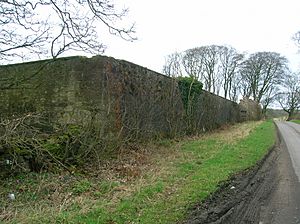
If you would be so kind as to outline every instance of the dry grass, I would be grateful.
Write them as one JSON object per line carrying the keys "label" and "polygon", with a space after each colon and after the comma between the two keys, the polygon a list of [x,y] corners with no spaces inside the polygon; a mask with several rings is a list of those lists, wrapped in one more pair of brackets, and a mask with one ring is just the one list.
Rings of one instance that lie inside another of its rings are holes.
{"label": "dry grass", "polygon": [[239,140],[240,139],[244,138],[249,135],[250,131],[263,122],[264,121],[258,121],[256,122],[248,122],[240,123],[230,126],[226,126],[215,131],[215,132],[208,134],[205,135],[204,138],[214,138],[225,142],[226,143],[233,143]]}

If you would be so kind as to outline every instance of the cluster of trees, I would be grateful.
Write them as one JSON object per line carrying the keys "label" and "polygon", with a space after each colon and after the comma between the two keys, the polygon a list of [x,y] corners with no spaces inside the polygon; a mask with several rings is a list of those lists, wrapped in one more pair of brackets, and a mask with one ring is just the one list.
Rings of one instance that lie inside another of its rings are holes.
{"label": "cluster of trees", "polygon": [[237,101],[239,96],[250,98],[262,105],[264,115],[268,106],[272,103],[279,102],[283,109],[289,113],[289,117],[292,117],[294,113],[300,106],[300,91],[299,74],[291,73],[288,67],[288,62],[286,58],[275,52],[259,52],[248,55],[238,52],[235,48],[228,46],[210,45],[189,49],[180,53],[176,52],[166,57],[166,61],[163,69],[163,73],[169,76],[188,76],[203,83],[205,90],[222,96],[233,101]]}
{"label": "cluster of trees", "polygon": [[170,76],[182,76],[187,75],[196,79],[200,81],[204,84],[204,88],[208,91],[216,94],[220,93],[221,87],[223,90],[225,98],[234,99],[234,91],[235,75],[240,64],[243,58],[243,55],[238,53],[234,48],[224,46],[210,45],[186,50],[185,52],[179,53],[175,53],[170,55],[166,57],[166,62],[163,69],[163,73]]}

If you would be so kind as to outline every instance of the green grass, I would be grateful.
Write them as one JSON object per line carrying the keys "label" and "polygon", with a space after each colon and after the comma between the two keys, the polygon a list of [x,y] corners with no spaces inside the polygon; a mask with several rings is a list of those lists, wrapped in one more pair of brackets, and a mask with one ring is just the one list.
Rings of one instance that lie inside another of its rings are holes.
{"label": "green grass", "polygon": [[[152,163],[150,167],[155,170],[145,170],[144,175],[132,181],[124,182],[120,179],[92,179],[88,177],[78,178],[64,178],[51,187],[53,192],[57,187],[63,187],[57,197],[58,203],[67,203],[66,199],[68,194],[72,194],[71,200],[59,211],[46,206],[40,208],[40,212],[35,210],[25,211],[23,215],[16,219],[11,219],[11,223],[101,223],[105,224],[112,223],[143,223],[148,224],[155,223],[175,223],[184,219],[187,209],[217,190],[220,184],[234,174],[252,166],[263,157],[275,142],[275,129],[272,121],[266,121],[258,125],[258,123],[238,124],[236,128],[218,132],[193,140],[185,140],[180,143],[169,140],[162,141],[157,144],[164,149],[161,155],[158,151],[156,156],[151,154]],[[31,202],[35,201],[41,207],[42,198],[52,194],[50,190],[41,195],[51,184],[39,187],[40,191],[34,190],[33,186],[40,185],[38,174],[36,178],[18,177],[20,181],[28,182],[31,188],[23,190],[20,197],[26,193],[27,200]],[[249,134],[240,135],[240,133],[247,133],[251,130]],[[45,176],[42,181],[48,180]],[[10,189],[14,186],[6,186]],[[62,185],[60,181],[65,181]]]}
{"label": "green grass", "polygon": [[78,182],[73,186],[72,191],[72,193],[76,194],[80,194],[89,191],[92,186],[91,182],[87,180],[82,180]]}
{"label": "green grass", "polygon": [[292,120],[290,121],[298,124],[300,124],[300,120]]}
{"label": "green grass", "polygon": [[120,200],[113,208],[109,201],[99,202],[97,208],[83,215],[73,216],[70,222],[79,223],[173,223],[184,218],[185,212],[190,205],[204,199],[210,194],[218,189],[219,183],[226,180],[233,174],[252,166],[263,157],[275,142],[275,133],[273,123],[269,121],[261,124],[245,138],[233,144],[225,144],[217,139],[210,139],[190,141],[185,142],[181,148],[186,155],[186,159],[177,161],[174,165],[174,172],[166,178],[160,179],[129,196]]}

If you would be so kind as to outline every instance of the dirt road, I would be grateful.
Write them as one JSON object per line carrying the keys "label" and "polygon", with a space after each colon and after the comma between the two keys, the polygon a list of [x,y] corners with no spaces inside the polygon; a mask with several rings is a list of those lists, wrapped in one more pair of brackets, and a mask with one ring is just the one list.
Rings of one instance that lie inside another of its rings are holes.
{"label": "dirt road", "polygon": [[206,201],[194,207],[190,213],[189,218],[183,223],[196,224],[216,223],[225,224],[295,224],[300,223],[300,125],[289,122],[277,122],[278,132],[278,143],[262,161],[253,169],[244,172],[234,177],[227,183],[222,186],[220,190],[213,195]]}

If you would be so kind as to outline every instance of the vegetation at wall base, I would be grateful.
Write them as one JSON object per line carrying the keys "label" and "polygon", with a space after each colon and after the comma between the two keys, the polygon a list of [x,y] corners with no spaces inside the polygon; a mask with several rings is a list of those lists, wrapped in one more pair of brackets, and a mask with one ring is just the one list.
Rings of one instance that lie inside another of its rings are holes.
{"label": "vegetation at wall base", "polygon": [[[56,174],[46,173],[37,174],[33,173],[10,178],[0,186],[0,220],[9,223],[174,223],[185,218],[186,210],[195,203],[200,201],[218,189],[219,184],[226,180],[236,173],[254,165],[265,155],[275,142],[275,128],[271,121],[263,122],[247,122],[224,128],[211,133],[189,139],[173,140],[162,140],[137,151],[122,151],[119,158],[104,165],[100,171],[92,168],[84,173],[76,173],[72,175],[65,173]],[[17,200],[11,201],[6,197],[10,193],[15,193]]]}
{"label": "vegetation at wall base", "polygon": [[[87,119],[83,122],[75,124],[61,124],[47,121],[47,116],[36,113],[29,113],[26,115],[16,117],[12,119],[4,119],[0,121],[0,178],[21,172],[46,172],[60,172],[61,168],[71,173],[76,169],[80,169],[92,161],[97,162],[105,157],[112,151],[117,150],[120,144],[119,137],[108,132],[104,134],[105,125],[96,125],[92,119]],[[4,164],[9,162],[9,167]]]}

